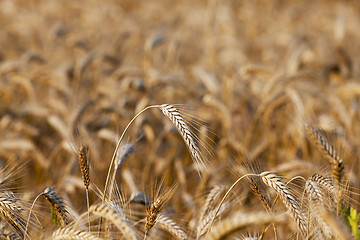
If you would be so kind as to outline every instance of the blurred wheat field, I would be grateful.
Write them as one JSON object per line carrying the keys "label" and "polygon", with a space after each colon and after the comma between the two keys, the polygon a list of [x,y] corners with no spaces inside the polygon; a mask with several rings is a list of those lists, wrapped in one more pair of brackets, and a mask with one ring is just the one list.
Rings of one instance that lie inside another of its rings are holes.
{"label": "blurred wheat field", "polygon": [[359,1],[273,1],[257,0],[253,1],[121,0],[88,1],[0,0],[0,239],[347,239],[359,239],[360,181],[359,147],[360,143],[360,5]]}

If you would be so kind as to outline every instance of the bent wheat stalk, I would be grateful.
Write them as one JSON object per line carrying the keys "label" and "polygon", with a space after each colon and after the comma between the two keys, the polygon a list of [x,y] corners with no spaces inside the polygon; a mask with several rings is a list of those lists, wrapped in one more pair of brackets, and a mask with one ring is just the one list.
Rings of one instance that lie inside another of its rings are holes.
{"label": "bent wheat stalk", "polygon": [[117,153],[120,147],[121,142],[125,134],[132,123],[144,112],[149,109],[159,107],[159,105],[152,105],[145,108],[135,115],[128,124],[119,139],[116,146],[110,163],[106,179],[105,184],[103,197],[102,202],[103,204],[105,200],[107,195],[107,190],[109,182],[110,174],[116,159]]}
{"label": "bent wheat stalk", "polygon": [[210,223],[208,228],[207,235],[208,235],[214,222],[216,217],[217,217],[221,207],[226,199],[227,197],[235,186],[243,179],[246,177],[253,176],[258,176],[258,174],[247,174],[237,179],[228,190],[225,194],[217,208],[213,217]]}
{"label": "bent wheat stalk", "polygon": [[193,135],[190,130],[184,119],[181,115],[177,108],[172,105],[168,104],[164,104],[160,105],[152,105],[145,108],[135,115],[128,124],[120,137],[118,141],[112,157],[111,163],[110,163],[107,175],[104,189],[104,193],[102,201],[103,204],[106,198],[110,177],[111,170],[114,166],[115,160],[121,144],[122,139],[130,126],[139,116],[147,110],[153,108],[159,108],[165,116],[169,118],[176,127],[186,144],[188,148],[195,163],[205,166],[205,163]]}
{"label": "bent wheat stalk", "polygon": [[26,224],[24,236],[24,240],[25,240],[27,232],[29,221],[30,223],[30,219],[33,207],[34,207],[35,203],[39,197],[43,195],[45,193],[40,193],[34,200],[30,209],[28,217]]}

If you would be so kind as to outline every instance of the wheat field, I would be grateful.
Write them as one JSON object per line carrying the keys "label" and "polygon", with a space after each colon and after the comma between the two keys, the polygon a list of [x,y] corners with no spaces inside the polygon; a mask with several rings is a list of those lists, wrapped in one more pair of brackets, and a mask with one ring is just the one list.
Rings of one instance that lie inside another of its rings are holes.
{"label": "wheat field", "polygon": [[132,239],[136,240],[179,239],[360,239],[359,221],[360,199],[360,43],[360,2],[354,0],[331,1],[201,0],[197,1],[141,0],[67,0],[57,1],[35,0],[0,0],[0,239]]}

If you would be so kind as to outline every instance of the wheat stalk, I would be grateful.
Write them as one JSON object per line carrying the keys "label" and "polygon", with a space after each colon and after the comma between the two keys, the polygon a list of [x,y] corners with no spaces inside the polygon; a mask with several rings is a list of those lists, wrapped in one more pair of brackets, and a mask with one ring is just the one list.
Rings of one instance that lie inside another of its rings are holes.
{"label": "wheat stalk", "polygon": [[153,108],[159,108],[163,113],[166,116],[171,120],[176,127],[183,138],[188,147],[192,157],[194,161],[198,164],[205,166],[205,163],[201,155],[201,153],[188,126],[183,118],[177,109],[173,105],[165,104],[160,105],[152,105],[145,108],[135,115],[128,124],[119,139],[115,148],[109,167],[105,183],[104,192],[102,202],[103,204],[107,196],[109,182],[110,178],[110,174],[114,164],[116,160],[117,152],[119,151],[121,142],[125,134],[132,123],[143,113],[147,110]]}
{"label": "wheat stalk", "polygon": [[127,125],[125,129],[119,139],[117,143],[111,160],[108,171],[105,183],[104,192],[102,200],[102,203],[104,203],[107,196],[108,187],[110,178],[110,174],[116,159],[117,153],[120,147],[121,142],[127,131],[132,123],[144,112],[149,109],[159,107],[159,105],[152,105],[145,108],[135,115]]}
{"label": "wheat stalk", "polygon": [[[33,208],[35,204],[35,203],[40,196],[44,195],[44,193],[41,193],[37,195],[33,202],[29,212],[28,218],[26,224],[25,230],[25,234],[24,235],[26,236],[27,234],[28,226],[30,222],[30,219]],[[24,236],[24,240],[25,240],[25,238]]]}
{"label": "wheat stalk", "polygon": [[208,228],[207,234],[209,234],[209,233],[217,215],[218,215],[218,211],[219,212],[222,205],[226,199],[227,197],[235,186],[242,180],[247,177],[254,176],[258,176],[258,174],[246,174],[239,178],[233,183],[225,194],[221,201],[220,202],[218,206],[212,219]]}

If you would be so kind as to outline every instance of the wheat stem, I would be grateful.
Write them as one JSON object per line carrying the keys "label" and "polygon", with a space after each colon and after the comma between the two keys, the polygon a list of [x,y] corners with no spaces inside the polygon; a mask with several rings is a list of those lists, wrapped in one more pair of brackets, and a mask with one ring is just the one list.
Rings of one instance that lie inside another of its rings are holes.
{"label": "wheat stem", "polygon": [[132,123],[144,112],[149,109],[159,107],[159,105],[152,105],[145,108],[135,115],[131,120],[126,127],[117,143],[116,147],[113,154],[109,167],[107,175],[104,189],[104,193],[102,201],[103,204],[105,200],[106,199],[107,191],[110,175],[110,173],[114,164],[116,157],[118,149],[119,151],[120,144],[125,134]]}
{"label": "wheat stem", "polygon": [[247,174],[237,179],[228,190],[225,194],[217,208],[212,220],[210,224],[206,235],[210,232],[211,228],[220,209],[227,197],[230,193],[231,191],[236,185],[238,183],[243,179],[246,177],[253,176],[258,176],[258,174]]}
{"label": "wheat stem", "polygon": [[29,224],[32,211],[33,208],[35,203],[39,197],[43,195],[43,193],[40,193],[34,200],[30,209],[28,218],[26,224],[24,235],[24,240],[25,240],[27,234],[28,224]]}

